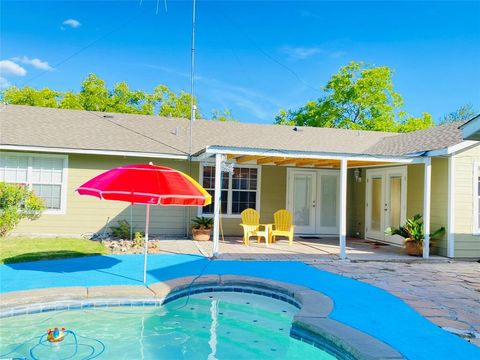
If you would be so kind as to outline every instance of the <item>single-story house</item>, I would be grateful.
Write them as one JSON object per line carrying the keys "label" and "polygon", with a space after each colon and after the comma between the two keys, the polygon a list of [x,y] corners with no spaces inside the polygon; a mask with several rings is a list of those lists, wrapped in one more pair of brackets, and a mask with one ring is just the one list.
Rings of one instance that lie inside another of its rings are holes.
{"label": "single-story house", "polygon": [[[151,217],[151,232],[158,235],[181,236],[189,232],[191,217],[199,215],[215,216],[214,244],[218,242],[220,217],[225,235],[241,235],[240,214],[244,208],[256,208],[260,213],[262,223],[272,222],[275,210],[287,208],[294,214],[297,234],[311,234],[339,237],[341,258],[345,257],[345,240],[347,235],[400,245],[402,239],[385,235],[386,227],[402,225],[407,218],[419,213],[424,216],[426,235],[440,226],[446,227],[446,235],[431,244],[431,252],[443,256],[463,258],[480,258],[480,142],[480,116],[465,123],[459,122],[405,134],[365,131],[208,121],[125,114],[117,114],[13,105],[2,105],[0,112],[0,181],[25,183],[45,199],[48,208],[39,220],[22,222],[16,230],[16,235],[80,236],[87,233],[98,233],[124,219],[131,221],[138,230],[143,229],[145,218],[143,206],[110,201],[101,202],[95,198],[79,196],[74,190],[87,180],[110,168],[126,164],[151,162],[190,173],[213,195],[213,204],[204,208],[153,207]],[[429,239],[427,235],[423,257],[429,256]]]}

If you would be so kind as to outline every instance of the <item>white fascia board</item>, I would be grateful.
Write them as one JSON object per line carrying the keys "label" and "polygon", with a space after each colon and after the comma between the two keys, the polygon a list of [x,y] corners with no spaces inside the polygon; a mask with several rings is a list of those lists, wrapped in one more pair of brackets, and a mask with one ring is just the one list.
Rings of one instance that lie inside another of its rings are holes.
{"label": "white fascia board", "polygon": [[343,160],[342,159],[361,161],[384,162],[412,163],[421,162],[421,158],[415,157],[389,156],[375,155],[355,154],[320,152],[297,151],[291,150],[277,150],[265,149],[243,148],[219,146],[207,146],[203,152],[199,152],[193,159],[197,161],[201,161],[215,154],[234,154],[247,156],[252,155],[291,158],[301,157],[307,159]]}
{"label": "white fascia board", "polygon": [[101,155],[121,156],[126,157],[144,157],[153,158],[176,159],[180,159],[184,160],[188,159],[188,155],[167,154],[161,153],[139,152],[120,151],[112,150],[79,149],[66,148],[44,147],[29,146],[7,145],[0,145],[0,150],[24,151],[44,153],[80,154]]}
{"label": "white fascia board", "polygon": [[480,143],[477,141],[469,140],[465,140],[467,141],[462,141],[462,142],[452,146],[446,148],[429,151],[425,153],[425,156],[433,157],[442,156],[448,156],[453,155],[461,151],[465,150],[478,144]]}
{"label": "white fascia board", "polygon": [[464,139],[474,139],[478,140],[480,137],[480,115],[478,115],[465,123],[461,126],[460,127]]}

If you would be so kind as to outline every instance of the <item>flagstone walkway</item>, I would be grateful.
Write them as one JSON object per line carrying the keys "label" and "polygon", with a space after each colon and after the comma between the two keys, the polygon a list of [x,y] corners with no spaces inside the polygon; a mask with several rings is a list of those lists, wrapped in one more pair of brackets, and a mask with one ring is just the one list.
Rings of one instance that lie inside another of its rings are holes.
{"label": "flagstone walkway", "polygon": [[314,267],[361,281],[381,288],[402,299],[421,314],[439,326],[452,332],[460,333],[464,338],[480,347],[480,263],[455,261],[448,263],[403,263],[381,262],[352,262],[337,261],[329,262],[311,263]]}

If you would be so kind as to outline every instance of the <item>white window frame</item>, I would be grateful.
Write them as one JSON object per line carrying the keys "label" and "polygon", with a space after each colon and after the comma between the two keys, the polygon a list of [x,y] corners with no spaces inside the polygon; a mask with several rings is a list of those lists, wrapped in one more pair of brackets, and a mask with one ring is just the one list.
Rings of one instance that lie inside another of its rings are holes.
{"label": "white window frame", "polygon": [[[234,168],[252,168],[257,169],[257,180],[256,201],[256,206],[255,210],[260,211],[261,187],[261,165],[235,164]],[[240,218],[242,214],[232,214],[232,199],[233,197],[232,192],[234,191],[232,188],[232,176],[229,176],[227,208],[227,214],[220,214],[221,218]],[[209,162],[204,164],[200,164],[199,169],[199,182],[203,187],[203,180],[204,166],[210,166],[215,168],[215,162]],[[203,207],[198,207],[197,216],[213,217],[213,214],[209,213],[203,213]]]}
{"label": "white window frame", "polygon": [[7,152],[2,152],[2,155],[7,156],[13,156],[24,157],[28,158],[27,177],[26,183],[29,189],[32,190],[32,165],[34,157],[39,158],[58,158],[63,159],[62,179],[60,197],[60,209],[46,209],[42,214],[53,215],[62,215],[66,214],[67,200],[67,192],[68,170],[68,155],[58,154],[29,153]]}
{"label": "white window frame", "polygon": [[473,220],[472,225],[473,223],[472,235],[480,235],[479,213],[479,209],[478,202],[480,194],[478,192],[479,181],[478,178],[480,174],[480,162],[476,161],[473,164],[474,168],[473,169],[473,199],[472,197],[473,205]]}

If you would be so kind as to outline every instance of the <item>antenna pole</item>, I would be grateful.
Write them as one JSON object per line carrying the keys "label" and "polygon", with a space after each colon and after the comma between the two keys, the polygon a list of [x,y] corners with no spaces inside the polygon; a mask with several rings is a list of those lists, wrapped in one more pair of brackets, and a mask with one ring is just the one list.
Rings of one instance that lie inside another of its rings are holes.
{"label": "antenna pole", "polygon": [[189,156],[192,157],[192,124],[195,119],[196,110],[196,106],[194,100],[194,96],[195,84],[194,80],[195,74],[195,33],[196,11],[196,0],[192,0],[192,23],[191,46],[191,104],[191,108],[189,134]]}
{"label": "antenna pole", "polygon": [[[196,106],[194,100],[195,81],[194,83],[195,75],[195,34],[196,12],[196,0],[192,0],[192,22],[191,45],[191,104],[191,109],[189,125],[188,146],[188,173],[191,177],[192,173],[192,155],[193,126],[193,122],[195,119],[196,110]],[[189,216],[190,212],[186,206],[184,211],[185,227],[185,235],[188,239],[189,233]]]}

